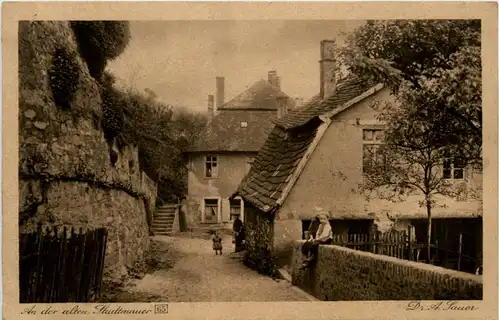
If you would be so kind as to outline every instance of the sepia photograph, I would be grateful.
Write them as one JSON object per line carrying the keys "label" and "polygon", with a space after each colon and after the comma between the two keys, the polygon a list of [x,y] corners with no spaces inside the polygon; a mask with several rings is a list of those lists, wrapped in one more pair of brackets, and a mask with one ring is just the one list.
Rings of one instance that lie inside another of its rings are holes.
{"label": "sepia photograph", "polygon": [[[483,265],[496,264],[497,257],[484,254],[483,212],[495,216],[484,225],[497,222],[496,212],[485,209],[483,189],[496,190],[496,175],[486,187],[484,169],[497,165],[496,158],[487,158],[483,118],[497,118],[497,107],[483,115],[484,37],[485,24],[480,18],[372,19],[344,18],[335,19],[105,19],[20,19],[17,23],[17,91],[17,195],[17,227],[8,235],[17,239],[17,279],[9,278],[19,290],[16,299],[25,314],[34,314],[37,304],[50,305],[40,314],[61,314],[61,303],[74,303],[64,314],[128,315],[168,313],[177,303],[258,302],[365,302],[401,301],[401,311],[452,311],[462,318],[485,298]],[[155,306],[140,312],[132,303]]]}

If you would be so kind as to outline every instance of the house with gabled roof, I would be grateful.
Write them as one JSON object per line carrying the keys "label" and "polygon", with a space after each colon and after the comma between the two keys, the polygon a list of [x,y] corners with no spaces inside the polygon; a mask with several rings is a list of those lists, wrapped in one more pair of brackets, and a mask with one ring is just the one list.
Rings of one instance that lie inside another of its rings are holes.
{"label": "house with gabled roof", "polygon": [[[268,272],[271,265],[284,266],[290,263],[292,243],[296,240],[302,239],[305,231],[319,208],[328,213],[333,232],[339,234],[350,234],[370,233],[375,228],[380,231],[414,229],[415,236],[426,239],[426,210],[419,205],[420,196],[408,197],[404,202],[395,203],[379,199],[367,200],[359,188],[363,175],[363,166],[368,162],[366,158],[370,154],[364,151],[381,142],[376,138],[383,132],[384,124],[377,121],[377,112],[375,106],[394,99],[389,89],[378,83],[352,75],[338,79],[332,41],[323,41],[321,45],[320,76],[320,94],[276,121],[272,130],[265,143],[255,158],[250,170],[239,186],[234,196],[240,196],[245,202],[246,260],[249,265],[263,272]],[[479,254],[482,236],[482,206],[480,201],[469,199],[462,201],[447,198],[439,199],[443,205],[436,207],[433,212],[435,228],[445,228],[452,234],[460,229],[471,233],[469,244],[471,252]],[[482,184],[482,173],[466,168],[442,168],[457,171],[449,176],[474,186]],[[447,223],[438,223],[445,218]]]}
{"label": "house with gabled roof", "polygon": [[188,163],[188,192],[183,207],[184,217],[188,228],[196,228],[206,226],[210,228],[226,227],[231,229],[233,220],[237,216],[243,217],[243,200],[239,197],[228,200],[250,168],[251,163],[266,140],[273,125],[272,121],[281,117],[294,107],[296,101],[287,95],[281,90],[280,79],[275,71],[269,71],[267,80],[262,79],[255,82],[247,89],[229,101],[224,102],[224,78],[217,76],[216,83],[217,106],[214,106],[214,95],[209,95],[208,100],[209,122],[200,138],[186,153],[189,158]]}

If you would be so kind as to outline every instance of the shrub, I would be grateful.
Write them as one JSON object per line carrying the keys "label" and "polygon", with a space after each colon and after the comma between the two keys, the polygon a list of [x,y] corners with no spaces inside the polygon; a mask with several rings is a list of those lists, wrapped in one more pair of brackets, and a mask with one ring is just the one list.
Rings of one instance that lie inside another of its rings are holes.
{"label": "shrub", "polygon": [[67,50],[66,48],[58,48],[55,53],[52,59],[52,65],[49,71],[49,77],[50,85],[54,101],[59,106],[66,109],[71,108],[71,104],[75,93],[77,89],[80,77],[79,66],[76,57],[76,52]]}
{"label": "shrub", "polygon": [[102,125],[104,133],[106,140],[111,141],[123,132],[124,124],[124,114],[123,109],[122,100],[117,92],[112,88],[104,88],[102,91],[102,106],[103,112]]}
{"label": "shrub", "polygon": [[129,22],[123,21],[72,21],[71,24],[77,42],[81,57],[87,62],[90,74],[99,81],[108,61],[116,58],[124,51],[130,40],[130,31]]}

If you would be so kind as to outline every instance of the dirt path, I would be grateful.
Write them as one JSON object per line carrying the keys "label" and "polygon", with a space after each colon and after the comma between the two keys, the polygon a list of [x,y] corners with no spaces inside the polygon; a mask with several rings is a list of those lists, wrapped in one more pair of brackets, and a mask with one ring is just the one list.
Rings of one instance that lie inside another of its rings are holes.
{"label": "dirt path", "polygon": [[182,257],[172,269],[158,271],[136,281],[130,289],[137,292],[163,296],[167,302],[191,302],[258,301],[308,301],[307,297],[294,290],[287,281],[276,281],[268,277],[259,274],[243,265],[238,256],[233,253],[234,249],[230,237],[225,237],[223,242],[225,251],[222,256],[215,254],[212,249],[210,240],[191,238],[157,236],[155,240],[166,242],[180,252]]}

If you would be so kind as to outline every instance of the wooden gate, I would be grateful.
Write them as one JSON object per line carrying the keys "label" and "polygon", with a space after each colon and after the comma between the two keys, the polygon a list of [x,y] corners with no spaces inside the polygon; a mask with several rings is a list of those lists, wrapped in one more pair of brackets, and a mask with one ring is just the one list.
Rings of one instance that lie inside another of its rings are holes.
{"label": "wooden gate", "polygon": [[82,227],[77,234],[73,227],[70,231],[65,227],[61,230],[47,228],[43,230],[41,225],[36,232],[20,235],[20,274],[20,303],[90,302],[99,295],[102,279],[107,238],[107,230],[103,228],[83,232]]}

